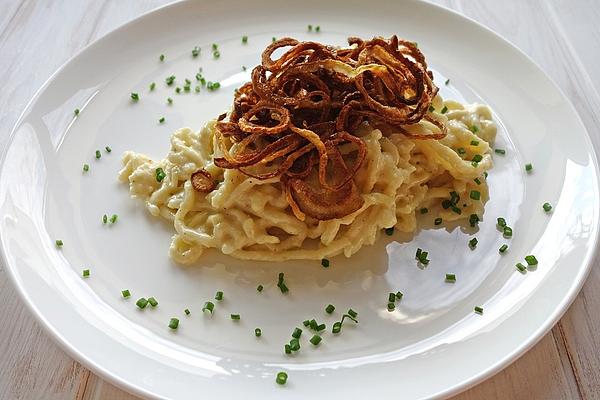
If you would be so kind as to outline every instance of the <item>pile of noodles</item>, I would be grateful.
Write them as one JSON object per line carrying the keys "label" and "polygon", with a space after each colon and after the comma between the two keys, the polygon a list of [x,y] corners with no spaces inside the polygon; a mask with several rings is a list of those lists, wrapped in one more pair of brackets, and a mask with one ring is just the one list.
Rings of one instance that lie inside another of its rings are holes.
{"label": "pile of noodles", "polygon": [[[433,82],[424,57],[415,44],[393,36],[388,40],[377,38],[367,41],[353,37],[348,39],[349,47],[340,49],[313,42],[300,42],[291,38],[284,38],[270,44],[262,54],[262,63],[252,70],[252,81],[237,89],[231,114],[219,117],[216,136],[222,156],[214,159],[215,165],[229,169],[237,169],[247,175],[262,180],[278,177],[293,212],[298,219],[303,220],[308,216],[321,220],[340,218],[359,209],[364,203],[352,179],[366,157],[366,146],[362,139],[352,134],[365,121],[374,126],[386,126],[413,138],[424,139],[442,139],[446,133],[446,126],[427,110],[439,90]],[[434,130],[428,135],[416,136],[404,128],[422,121],[428,121]],[[273,53],[279,48],[288,48],[277,60],[272,59]],[[353,151],[340,151],[341,145],[353,147]],[[198,190],[205,191],[210,185],[199,185]]]}

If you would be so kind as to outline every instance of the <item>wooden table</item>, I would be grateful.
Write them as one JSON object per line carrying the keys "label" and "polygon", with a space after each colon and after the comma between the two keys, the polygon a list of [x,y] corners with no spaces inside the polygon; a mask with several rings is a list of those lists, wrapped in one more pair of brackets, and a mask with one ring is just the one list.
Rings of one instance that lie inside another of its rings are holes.
{"label": "wooden table", "polygon": [[[165,0],[81,0],[69,1],[3,0],[0,16],[0,110],[0,150],[5,146],[10,130],[28,101],[42,84],[59,66],[89,43],[129,20],[169,1]],[[600,155],[600,6],[597,0],[526,0],[437,0],[436,2],[457,10],[500,33],[534,59],[558,84],[577,108]],[[582,291],[563,318],[536,346],[505,370],[454,399],[600,399],[600,279],[599,260],[595,260],[591,273]],[[0,265],[0,399],[104,399],[119,400],[135,398],[99,378],[64,353],[43,331],[23,305],[4,270],[4,265]]]}

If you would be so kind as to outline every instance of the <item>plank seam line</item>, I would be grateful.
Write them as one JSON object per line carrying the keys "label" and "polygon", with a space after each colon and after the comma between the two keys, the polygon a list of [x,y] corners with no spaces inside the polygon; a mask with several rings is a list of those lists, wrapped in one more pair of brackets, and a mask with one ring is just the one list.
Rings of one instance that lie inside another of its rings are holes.
{"label": "plank seam line", "polygon": [[566,351],[568,360],[576,383],[577,389],[579,396],[582,400],[586,400],[586,396],[584,394],[582,390],[582,383],[577,370],[572,352],[568,343],[566,339],[566,335],[561,320],[556,324],[560,337],[556,338],[554,334],[555,340],[560,340]]}

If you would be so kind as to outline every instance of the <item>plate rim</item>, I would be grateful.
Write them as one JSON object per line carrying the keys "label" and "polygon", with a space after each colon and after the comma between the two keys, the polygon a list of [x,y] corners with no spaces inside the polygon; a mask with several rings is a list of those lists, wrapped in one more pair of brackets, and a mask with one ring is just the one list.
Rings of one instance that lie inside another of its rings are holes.
{"label": "plate rim", "polygon": [[[493,364],[468,378],[434,394],[430,398],[444,398],[461,393],[493,376],[517,360],[538,343],[551,329],[567,311],[575,300],[589,276],[594,259],[598,257],[600,238],[600,204],[595,204],[597,218],[589,243],[593,244],[586,254],[582,264],[582,272],[569,291],[564,294],[560,303],[541,325],[531,333],[527,339]],[[38,324],[68,355],[102,378],[133,395],[156,399],[164,398],[113,373],[90,359],[82,352],[73,346],[39,311],[23,287],[19,283],[13,267],[8,261],[3,240],[0,239],[0,259],[5,267],[9,279],[19,296]],[[194,0],[176,0],[146,11],[118,26],[83,47],[60,65],[44,82],[26,104],[9,133],[6,146],[0,154],[0,169],[5,164],[7,155],[15,137],[17,131],[34,104],[49,85],[72,61],[82,56],[90,49],[108,40],[115,35],[153,14],[188,3],[194,2]],[[597,187],[600,188],[600,170],[598,154],[591,139],[590,133],[570,99],[552,77],[528,55],[504,36],[470,17],[444,5],[435,3],[430,0],[409,0],[410,2],[423,4],[427,7],[433,7],[467,20],[471,23],[493,35],[496,39],[508,45],[534,67],[560,95],[584,130],[584,137],[589,150],[590,161],[593,166]]]}

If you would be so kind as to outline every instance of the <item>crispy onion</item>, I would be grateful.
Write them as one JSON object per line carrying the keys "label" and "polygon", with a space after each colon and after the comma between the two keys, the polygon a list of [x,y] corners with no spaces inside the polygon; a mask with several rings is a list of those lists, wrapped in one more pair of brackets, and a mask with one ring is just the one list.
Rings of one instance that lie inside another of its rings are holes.
{"label": "crispy onion", "polygon": [[199,169],[191,175],[191,181],[192,185],[195,190],[203,193],[207,193],[213,190],[216,185],[214,180],[209,172],[203,169]]}
{"label": "crispy onion", "polygon": [[[366,157],[366,145],[361,138],[352,134],[365,120],[375,126],[388,127],[411,138],[435,140],[446,136],[446,125],[427,111],[438,91],[423,55],[414,43],[392,36],[389,40],[378,37],[368,41],[352,37],[348,39],[350,47],[341,49],[314,42],[300,42],[292,38],[279,39],[268,46],[262,54],[262,63],[254,68],[251,75],[252,81],[245,84],[236,91],[232,110],[226,119],[220,116],[216,126],[216,137],[222,156],[215,158],[215,165],[222,168],[236,169],[259,180],[279,177],[288,202],[296,217],[303,220],[308,216],[320,220],[339,218],[358,210],[364,203],[353,179]],[[424,120],[435,130],[429,135],[414,134],[410,126]],[[191,177],[195,189],[194,176],[206,188],[215,183],[200,170]],[[342,154],[337,147],[343,144],[355,148]],[[274,52],[284,50],[279,58],[273,59]]]}

